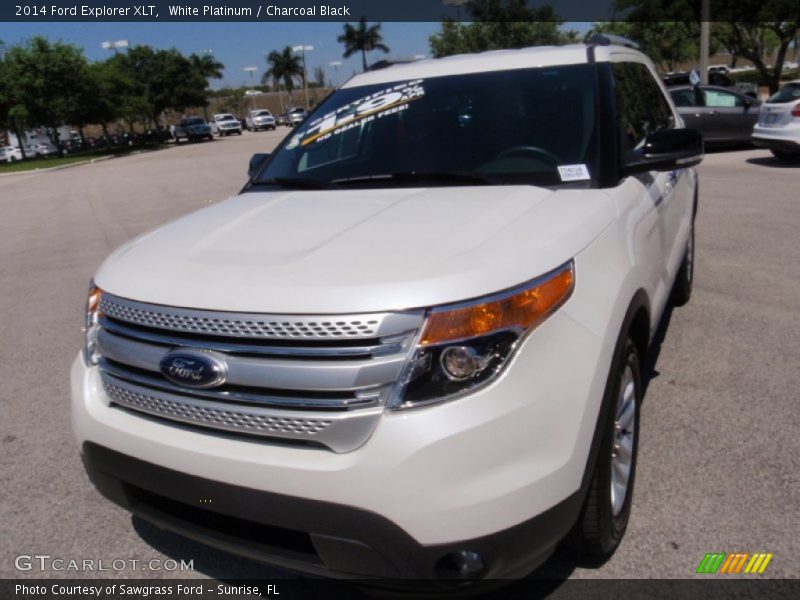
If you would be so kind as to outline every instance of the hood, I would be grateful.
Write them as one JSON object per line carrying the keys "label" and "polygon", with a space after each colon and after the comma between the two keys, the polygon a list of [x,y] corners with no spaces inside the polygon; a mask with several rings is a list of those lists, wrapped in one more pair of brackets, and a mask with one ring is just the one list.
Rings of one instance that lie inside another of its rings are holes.
{"label": "hood", "polygon": [[550,190],[528,186],[470,187],[405,189],[249,192],[205,208],[125,244],[104,261],[95,279],[97,285],[110,293],[136,300],[175,306],[249,312],[329,314],[394,310],[456,302],[503,290],[539,276],[570,260],[600,234],[617,215],[611,197],[599,190]]}

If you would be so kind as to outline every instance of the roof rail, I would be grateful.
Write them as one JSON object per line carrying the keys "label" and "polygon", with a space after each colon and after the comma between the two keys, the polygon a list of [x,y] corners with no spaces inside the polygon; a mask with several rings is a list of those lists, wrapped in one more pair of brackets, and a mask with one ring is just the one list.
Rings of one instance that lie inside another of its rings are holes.
{"label": "roof rail", "polygon": [[601,46],[618,45],[627,47],[638,50],[640,49],[639,44],[621,36],[604,33],[593,33],[588,39],[587,43]]}
{"label": "roof rail", "polygon": [[382,69],[390,67],[396,65],[412,63],[417,61],[410,59],[388,60],[383,59],[385,60],[380,60],[372,64],[367,67],[367,71],[373,71]]}

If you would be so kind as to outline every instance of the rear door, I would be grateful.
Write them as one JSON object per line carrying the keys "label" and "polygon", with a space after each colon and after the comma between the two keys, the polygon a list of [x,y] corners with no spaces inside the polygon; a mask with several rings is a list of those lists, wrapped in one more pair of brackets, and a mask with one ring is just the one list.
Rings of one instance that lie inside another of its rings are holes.
{"label": "rear door", "polygon": [[691,128],[700,131],[704,138],[707,136],[706,128],[707,124],[707,118],[703,104],[703,98],[698,89],[690,86],[685,87],[669,89],[669,93],[677,109],[687,128]]}
{"label": "rear door", "polygon": [[756,102],[732,91],[716,87],[703,87],[702,91],[706,114],[709,115],[709,139],[714,141],[731,142],[739,142],[748,141],[753,128],[758,118],[758,109],[754,106]]}

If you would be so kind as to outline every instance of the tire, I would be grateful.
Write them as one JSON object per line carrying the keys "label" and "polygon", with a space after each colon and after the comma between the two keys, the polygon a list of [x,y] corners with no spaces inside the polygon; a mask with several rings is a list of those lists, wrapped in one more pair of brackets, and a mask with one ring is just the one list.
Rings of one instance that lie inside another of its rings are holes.
{"label": "tire", "polygon": [[691,222],[691,228],[685,251],[683,260],[676,275],[671,294],[670,301],[673,306],[679,307],[688,303],[691,297],[693,287],[695,247],[695,224],[693,218]]}
{"label": "tire", "polygon": [[241,136],[243,132],[241,131],[243,130],[238,130],[237,135]]}
{"label": "tire", "polygon": [[640,356],[631,338],[627,337],[622,345],[620,355],[614,360],[615,368],[607,384],[606,397],[610,397],[602,440],[586,498],[579,517],[570,535],[570,545],[580,552],[603,558],[611,556],[624,536],[630,516],[638,450],[641,394]]}
{"label": "tire", "polygon": [[771,149],[771,152],[775,158],[781,161],[790,162],[800,162],[800,153],[793,153],[775,149]]}

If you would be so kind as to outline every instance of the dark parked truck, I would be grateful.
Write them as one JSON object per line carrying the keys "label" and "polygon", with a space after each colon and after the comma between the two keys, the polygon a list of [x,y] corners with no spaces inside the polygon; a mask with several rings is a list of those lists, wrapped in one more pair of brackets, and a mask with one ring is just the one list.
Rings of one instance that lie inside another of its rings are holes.
{"label": "dark parked truck", "polygon": [[202,139],[213,140],[213,135],[211,127],[202,117],[184,117],[174,129],[175,142],[180,144],[181,140],[196,141]]}

